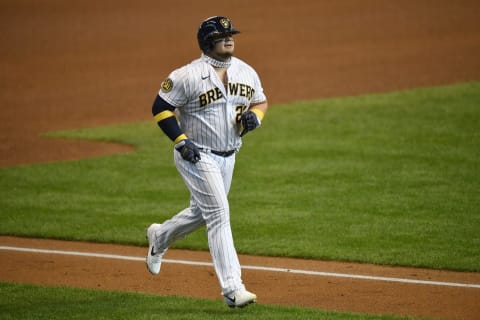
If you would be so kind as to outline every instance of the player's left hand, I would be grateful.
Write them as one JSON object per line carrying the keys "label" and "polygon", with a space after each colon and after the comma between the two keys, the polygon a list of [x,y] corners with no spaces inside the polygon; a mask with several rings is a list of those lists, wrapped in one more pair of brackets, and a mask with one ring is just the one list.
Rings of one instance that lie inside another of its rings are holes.
{"label": "player's left hand", "polygon": [[240,132],[240,137],[244,136],[247,132],[251,131],[258,127],[261,123],[257,116],[254,112],[250,111],[246,111],[246,112],[242,114],[240,119],[243,129],[241,133]]}

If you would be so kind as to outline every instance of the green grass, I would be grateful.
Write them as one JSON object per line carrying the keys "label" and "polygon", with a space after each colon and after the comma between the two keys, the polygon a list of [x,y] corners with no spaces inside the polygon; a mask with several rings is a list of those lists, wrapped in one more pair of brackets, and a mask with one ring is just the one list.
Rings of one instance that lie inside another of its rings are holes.
{"label": "green grass", "polygon": [[141,320],[166,319],[172,320],[183,319],[193,319],[197,320],[208,319],[305,319],[351,319],[355,320],[366,319],[372,320],[381,319],[408,319],[399,317],[366,315],[328,312],[302,308],[284,307],[261,305],[253,305],[243,309],[230,309],[220,300],[204,300],[171,296],[167,297],[163,296],[94,290],[85,290],[57,287],[42,287],[38,286],[9,284],[0,282],[0,313],[3,320],[13,319],[89,319],[137,319]]}
{"label": "green grass", "polygon": [[[237,250],[242,253],[338,260],[474,271],[480,270],[480,82],[461,85],[412,90],[404,92],[302,102],[271,107],[261,128],[245,137],[243,150],[238,154],[235,175],[230,195],[232,224]],[[149,122],[53,133],[52,136],[122,142],[136,146],[137,152],[76,161],[0,169],[0,234],[145,245],[144,230],[150,223],[163,221],[188,205],[188,193],[173,165],[172,145],[153,122]],[[176,248],[208,249],[204,230],[200,230],[176,244]]]}

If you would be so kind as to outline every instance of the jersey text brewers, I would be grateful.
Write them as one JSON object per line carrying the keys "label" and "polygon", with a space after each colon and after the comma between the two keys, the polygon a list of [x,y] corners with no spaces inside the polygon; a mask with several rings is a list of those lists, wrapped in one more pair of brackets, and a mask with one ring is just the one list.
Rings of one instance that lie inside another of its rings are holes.
{"label": "jersey text brewers", "polygon": [[262,102],[266,100],[259,78],[254,69],[236,57],[232,57],[231,65],[228,69],[228,83],[224,85],[217,75],[213,67],[201,58],[172,72],[162,84],[158,95],[173,106],[177,108],[181,129],[199,148],[223,151],[239,149],[241,145],[240,130],[240,115],[248,109],[251,104]]}

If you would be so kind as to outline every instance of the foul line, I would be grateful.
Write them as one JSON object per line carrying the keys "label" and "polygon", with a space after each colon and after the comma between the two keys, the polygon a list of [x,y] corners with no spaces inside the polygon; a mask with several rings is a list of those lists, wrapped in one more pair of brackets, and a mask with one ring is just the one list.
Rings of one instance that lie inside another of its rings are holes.
{"label": "foul line", "polygon": [[[414,284],[470,288],[476,288],[480,289],[480,284],[448,282],[408,279],[404,278],[386,277],[349,274],[325,272],[283,268],[270,267],[247,265],[243,265],[242,269],[285,273],[309,275],[312,276],[318,276],[331,277],[377,281],[394,282]],[[0,246],[0,250],[48,254],[52,254],[78,256],[111,259],[134,261],[145,261],[145,257],[139,257],[110,254],[70,251],[39,249],[18,247],[6,246]],[[206,266],[213,267],[213,264],[208,262],[195,261],[171,259],[163,259],[162,262],[165,263],[180,264],[194,266]]]}

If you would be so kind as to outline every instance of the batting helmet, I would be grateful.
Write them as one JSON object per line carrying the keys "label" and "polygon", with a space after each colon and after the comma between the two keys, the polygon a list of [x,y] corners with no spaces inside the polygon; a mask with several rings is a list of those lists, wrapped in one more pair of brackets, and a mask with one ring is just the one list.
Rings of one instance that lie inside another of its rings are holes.
{"label": "batting helmet", "polygon": [[197,37],[200,49],[204,52],[210,51],[215,46],[214,41],[216,37],[220,37],[226,35],[231,35],[240,33],[240,31],[233,28],[232,22],[229,18],[222,16],[215,16],[207,19],[203,21],[200,25],[198,30]]}

